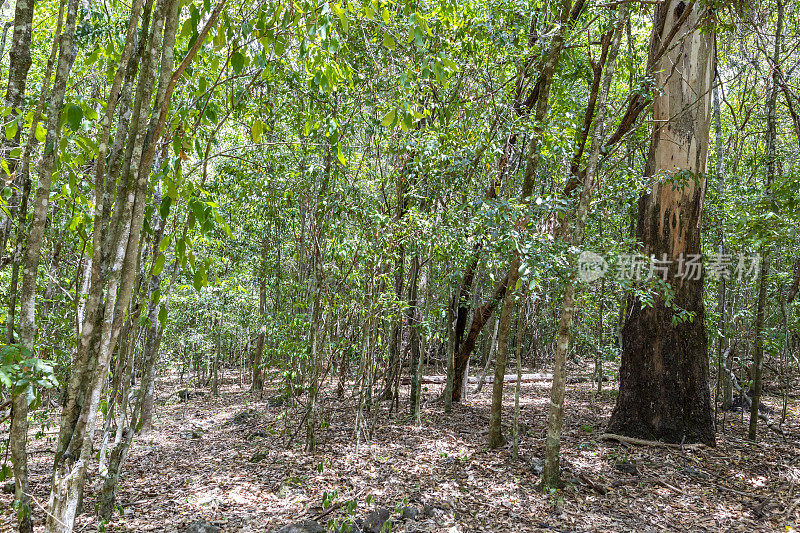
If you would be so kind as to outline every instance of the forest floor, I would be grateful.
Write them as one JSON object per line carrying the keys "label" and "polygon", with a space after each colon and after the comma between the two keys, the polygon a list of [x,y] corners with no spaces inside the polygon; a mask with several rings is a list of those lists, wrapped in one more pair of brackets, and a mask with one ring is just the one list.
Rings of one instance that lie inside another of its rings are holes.
{"label": "forest floor", "polygon": [[[318,452],[310,455],[303,452],[304,431],[297,429],[299,407],[286,417],[284,407],[271,405],[268,399],[276,390],[253,395],[237,383],[227,383],[217,398],[204,389],[184,403],[174,393],[179,387],[176,381],[162,377],[160,400],[152,432],[135,439],[126,464],[117,500],[120,511],[105,531],[181,531],[200,517],[230,532],[271,532],[283,525],[323,515],[323,500],[336,507],[318,521],[343,521],[347,514],[362,517],[380,505],[394,512],[407,505],[426,506],[427,516],[414,520],[395,519],[393,531],[443,532],[512,531],[789,531],[800,526],[800,401],[790,400],[785,440],[761,424],[758,444],[746,441],[746,426],[739,413],[728,413],[715,448],[683,449],[633,446],[599,440],[614,404],[613,394],[596,395],[590,383],[569,384],[562,457],[564,488],[546,495],[537,490],[550,383],[545,381],[522,384],[520,459],[513,461],[510,446],[490,451],[486,445],[491,385],[456,406],[448,416],[436,400],[442,386],[428,385],[419,428],[408,421],[404,402],[400,414],[388,415],[388,402],[382,406],[371,442],[355,441],[353,429],[356,410],[352,399],[338,400],[331,391],[324,406],[326,428],[318,430]],[[37,505],[46,504],[56,428],[35,423],[30,434],[32,491]],[[97,531],[99,526],[93,512],[100,481],[95,471],[90,474],[84,506],[75,531]],[[12,529],[11,496],[3,493],[0,497],[0,531]],[[514,387],[509,383],[504,423],[511,425]],[[43,528],[43,507],[35,507],[37,530]],[[768,397],[764,403],[778,411],[779,399]],[[47,412],[39,411],[39,420],[48,420]],[[344,502],[355,500],[355,510]]]}

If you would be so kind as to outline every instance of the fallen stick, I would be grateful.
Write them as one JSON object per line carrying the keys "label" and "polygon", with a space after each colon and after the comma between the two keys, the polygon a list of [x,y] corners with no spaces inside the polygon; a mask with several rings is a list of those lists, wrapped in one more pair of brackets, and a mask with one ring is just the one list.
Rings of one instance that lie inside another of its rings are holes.
{"label": "fallen stick", "polygon": [[679,494],[684,494],[684,492],[680,489],[664,481],[659,478],[654,478],[656,484],[661,485],[661,486]]}
{"label": "fallen stick", "polygon": [[632,444],[641,446],[664,447],[678,449],[698,449],[704,447],[705,445],[701,443],[689,444],[682,444],[670,443],[641,439],[608,433],[604,433],[597,438],[600,440],[614,440],[626,444]]}
{"label": "fallen stick", "polygon": [[591,480],[587,475],[583,474],[578,474],[578,479],[584,482],[588,486],[592,489],[599,494],[604,495],[608,494],[608,489],[602,485]]}

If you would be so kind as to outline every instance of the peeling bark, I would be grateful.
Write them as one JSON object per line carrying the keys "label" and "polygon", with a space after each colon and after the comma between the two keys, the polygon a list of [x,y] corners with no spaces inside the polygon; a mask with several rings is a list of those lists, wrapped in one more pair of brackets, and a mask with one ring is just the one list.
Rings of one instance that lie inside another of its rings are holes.
{"label": "peeling bark", "polygon": [[[654,98],[653,133],[644,175],[652,177],[652,189],[640,199],[637,234],[645,255],[670,261],[666,274],[675,294],[669,308],[659,296],[651,307],[644,307],[636,298],[629,301],[626,321],[622,330],[623,348],[618,399],[609,426],[609,432],[633,437],[664,441],[715,444],[714,424],[708,379],[708,358],[703,299],[703,273],[679,276],[679,260],[700,253],[700,224],[710,128],[712,83],[714,68],[714,32],[700,29],[703,15],[694,4],[672,0],[656,6],[656,21],[651,40],[651,57],[666,49],[654,66],[655,84],[664,90]],[[693,314],[694,319],[672,324],[676,306]],[[675,46],[666,46],[674,34]]]}

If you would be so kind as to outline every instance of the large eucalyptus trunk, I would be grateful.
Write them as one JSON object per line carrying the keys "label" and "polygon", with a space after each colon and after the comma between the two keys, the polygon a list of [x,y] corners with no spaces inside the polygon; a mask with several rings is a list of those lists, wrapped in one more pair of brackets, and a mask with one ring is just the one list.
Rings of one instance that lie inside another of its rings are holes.
{"label": "large eucalyptus trunk", "polygon": [[[664,275],[675,293],[669,307],[662,296],[656,297],[652,306],[645,306],[636,298],[630,299],[622,332],[622,356],[619,397],[610,422],[609,431],[634,437],[675,442],[716,443],[708,377],[708,359],[703,290],[704,281],[702,268],[694,269],[688,265],[701,253],[700,227],[711,116],[711,87],[714,69],[714,34],[698,4],[669,0],[657,6],[651,42],[651,58],[666,46],[665,54],[652,62],[655,84],[659,91],[654,98],[652,140],[645,171],[652,180],[651,190],[640,199],[637,233],[644,254],[666,262]],[[691,320],[675,320],[675,309],[682,309],[692,314]],[[666,43],[673,34],[676,43]]]}

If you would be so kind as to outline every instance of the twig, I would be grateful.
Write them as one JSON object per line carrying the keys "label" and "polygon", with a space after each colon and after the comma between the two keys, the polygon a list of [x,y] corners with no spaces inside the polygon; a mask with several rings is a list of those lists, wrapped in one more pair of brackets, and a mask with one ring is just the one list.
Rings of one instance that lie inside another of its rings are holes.
{"label": "twig", "polygon": [[660,4],[664,2],[664,0],[616,0],[611,2],[600,4],[598,4],[598,7],[616,7],[620,5],[631,3],[651,4],[655,5]]}
{"label": "twig", "polygon": [[790,517],[790,516],[794,511],[800,504],[800,499],[797,499],[789,508],[786,514],[786,520],[788,521]]}
{"label": "twig", "polygon": [[41,510],[45,512],[45,514],[52,518],[62,526],[66,527],[66,525],[48,511],[38,500],[34,495],[29,493],[25,493]]}
{"label": "twig", "polygon": [[595,491],[602,495],[606,495],[608,491],[604,486],[594,482],[587,475],[583,474],[578,474],[578,478],[585,483]]}
{"label": "twig", "polygon": [[659,478],[653,478],[654,481],[658,484],[670,490],[679,494],[684,494],[684,492],[680,489],[666,482]]}

